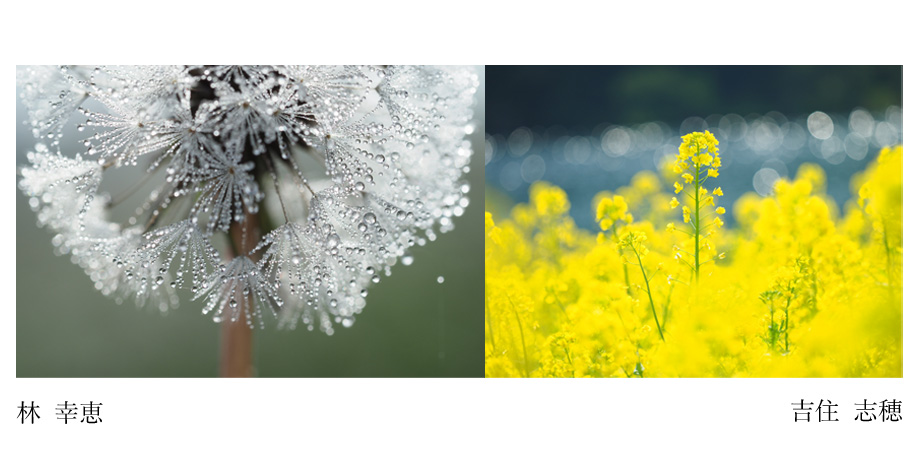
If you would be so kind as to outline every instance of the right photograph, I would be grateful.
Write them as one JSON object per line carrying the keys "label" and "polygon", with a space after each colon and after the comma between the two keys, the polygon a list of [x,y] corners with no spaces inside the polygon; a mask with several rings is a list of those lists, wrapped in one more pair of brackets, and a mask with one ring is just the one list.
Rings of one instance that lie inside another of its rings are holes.
{"label": "right photograph", "polygon": [[485,377],[903,377],[903,187],[902,66],[487,66],[485,248]]}

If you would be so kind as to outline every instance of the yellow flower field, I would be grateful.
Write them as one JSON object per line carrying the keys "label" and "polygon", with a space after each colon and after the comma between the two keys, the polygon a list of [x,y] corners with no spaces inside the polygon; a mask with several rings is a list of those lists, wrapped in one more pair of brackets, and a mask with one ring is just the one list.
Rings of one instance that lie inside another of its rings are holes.
{"label": "yellow flower field", "polygon": [[[516,205],[505,220],[486,212],[485,235],[485,372],[487,377],[902,377],[902,147],[884,148],[866,170],[851,177],[852,200],[842,210],[825,194],[827,177],[821,167],[802,164],[794,178],[777,181],[773,194],[763,198],[751,191],[738,199],[729,211],[720,205],[718,140],[708,132],[687,134],[670,167],[658,172],[637,173],[629,184],[594,197],[599,233],[579,229],[570,217],[567,193],[549,183],[534,183],[529,202]],[[723,223],[723,214],[731,212],[736,223],[732,228]]]}

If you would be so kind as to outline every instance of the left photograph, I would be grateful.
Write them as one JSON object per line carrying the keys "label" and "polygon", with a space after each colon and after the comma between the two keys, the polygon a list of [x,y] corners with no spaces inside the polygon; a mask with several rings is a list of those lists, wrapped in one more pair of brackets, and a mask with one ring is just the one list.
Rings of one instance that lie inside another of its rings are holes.
{"label": "left photograph", "polygon": [[480,66],[57,66],[17,66],[16,376],[25,377],[483,377],[483,312],[484,68]]}

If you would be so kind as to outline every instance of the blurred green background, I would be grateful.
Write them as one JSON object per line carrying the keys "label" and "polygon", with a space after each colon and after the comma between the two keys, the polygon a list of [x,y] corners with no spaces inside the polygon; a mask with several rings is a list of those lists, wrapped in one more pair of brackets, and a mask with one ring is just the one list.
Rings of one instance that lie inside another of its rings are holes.
{"label": "blurred green background", "polygon": [[[482,235],[484,208],[484,70],[480,67],[480,87],[476,110],[477,130],[472,136],[475,153],[467,179],[471,184],[470,204],[453,231],[439,236],[438,240],[414,251],[414,262],[411,266],[396,265],[392,276],[369,288],[368,304],[351,328],[337,327],[333,336],[301,327],[292,331],[276,330],[273,320],[266,321],[266,329],[255,331],[253,359],[257,377],[483,377],[484,342],[483,323],[483,242]],[[24,195],[16,190],[16,377],[209,377],[217,375],[220,325],[201,313],[202,300],[194,301],[183,291],[180,308],[163,315],[153,309],[137,310],[129,300],[120,306],[94,289],[88,277],[67,258],[53,255],[50,233],[39,227]],[[25,154],[35,143],[24,124],[23,107],[17,102],[17,167],[25,163]],[[438,275],[445,278],[444,284],[437,284]]]}

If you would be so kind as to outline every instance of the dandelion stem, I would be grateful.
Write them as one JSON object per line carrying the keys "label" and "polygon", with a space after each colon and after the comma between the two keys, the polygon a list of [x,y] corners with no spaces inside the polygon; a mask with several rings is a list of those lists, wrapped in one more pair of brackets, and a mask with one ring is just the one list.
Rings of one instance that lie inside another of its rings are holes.
{"label": "dandelion stem", "polygon": [[[232,321],[229,315],[233,308],[225,308],[226,314],[222,322],[221,338],[220,377],[249,377],[253,376],[252,355],[252,329],[242,317]],[[258,216],[254,214],[245,214],[242,222],[233,222],[230,227],[233,256],[247,255],[254,260],[258,257],[250,253],[256,245],[251,243],[260,239],[260,229],[258,223]]]}

